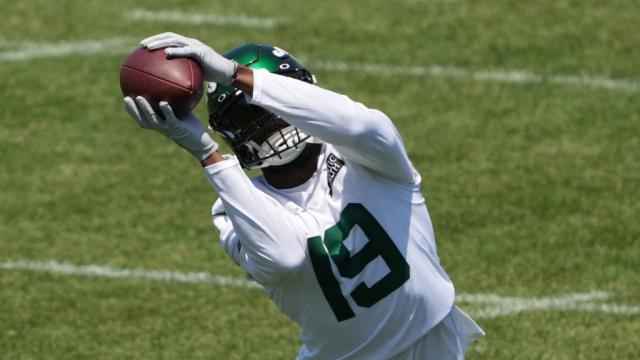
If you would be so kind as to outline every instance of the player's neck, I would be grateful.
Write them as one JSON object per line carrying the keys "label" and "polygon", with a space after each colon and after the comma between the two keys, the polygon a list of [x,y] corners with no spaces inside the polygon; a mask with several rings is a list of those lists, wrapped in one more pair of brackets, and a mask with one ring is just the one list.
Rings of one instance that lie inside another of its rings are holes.
{"label": "player's neck", "polygon": [[317,169],[317,160],[322,148],[322,144],[308,144],[303,152],[294,160],[288,164],[269,167],[262,169],[265,180],[272,186],[278,189],[289,189],[301,185],[311,178]]}

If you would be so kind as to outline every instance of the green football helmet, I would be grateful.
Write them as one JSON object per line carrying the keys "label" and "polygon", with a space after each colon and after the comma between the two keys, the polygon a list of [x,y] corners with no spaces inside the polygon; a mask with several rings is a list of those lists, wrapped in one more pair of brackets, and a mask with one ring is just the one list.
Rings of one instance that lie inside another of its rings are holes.
{"label": "green football helmet", "polygon": [[[289,124],[283,119],[263,108],[247,103],[243,92],[231,86],[213,83],[209,83],[207,87],[207,103],[210,127],[230,146],[244,168],[259,168],[284,165],[296,158],[304,149],[310,137]],[[315,77],[308,72],[299,61],[282,49],[270,45],[256,44],[251,43],[239,46],[225,53],[224,56],[252,69],[265,69],[270,72],[294,78],[310,83],[315,83]]]}

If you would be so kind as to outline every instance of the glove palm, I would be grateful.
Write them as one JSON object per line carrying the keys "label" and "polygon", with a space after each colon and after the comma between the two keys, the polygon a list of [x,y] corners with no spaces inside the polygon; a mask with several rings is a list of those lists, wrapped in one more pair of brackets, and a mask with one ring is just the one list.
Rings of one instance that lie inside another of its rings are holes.
{"label": "glove palm", "polygon": [[180,119],[175,116],[169,104],[163,101],[159,103],[162,114],[162,116],[157,115],[147,100],[139,96],[135,100],[130,97],[124,97],[124,103],[125,109],[130,116],[137,122],[140,127],[156,131],[175,141],[180,146],[188,151],[200,161],[206,159],[218,149],[218,145],[207,132],[199,120],[191,112]]}

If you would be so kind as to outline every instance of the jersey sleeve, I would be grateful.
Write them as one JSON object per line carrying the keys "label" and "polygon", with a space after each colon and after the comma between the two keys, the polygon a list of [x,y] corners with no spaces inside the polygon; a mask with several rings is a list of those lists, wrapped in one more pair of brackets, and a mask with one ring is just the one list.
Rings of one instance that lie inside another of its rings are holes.
{"label": "jersey sleeve", "polygon": [[271,285],[286,280],[296,274],[304,262],[306,254],[306,242],[309,227],[299,215],[285,208],[274,199],[255,187],[241,168],[235,157],[230,157],[224,161],[205,167],[205,174],[209,183],[220,195],[220,203],[213,208],[213,221],[220,231],[220,240],[225,252],[255,280],[262,285]]}
{"label": "jersey sleeve", "polygon": [[249,261],[246,252],[242,247],[242,245],[236,232],[234,231],[233,226],[225,210],[220,198],[218,198],[212,207],[212,222],[219,232],[219,237],[220,245],[228,256],[239,266],[244,269],[248,267]]}
{"label": "jersey sleeve", "polygon": [[336,147],[345,158],[384,176],[404,182],[414,183],[420,179],[409,159],[399,133],[391,121],[384,113],[367,107],[345,96],[299,80],[271,73],[265,70],[254,70],[254,79],[253,96],[246,95],[250,103],[264,108],[283,118],[287,122],[323,142],[329,143]]}

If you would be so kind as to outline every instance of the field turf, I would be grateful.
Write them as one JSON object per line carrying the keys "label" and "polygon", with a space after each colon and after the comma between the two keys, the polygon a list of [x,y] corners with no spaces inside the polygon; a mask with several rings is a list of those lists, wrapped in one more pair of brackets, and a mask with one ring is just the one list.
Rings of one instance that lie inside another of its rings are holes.
{"label": "field turf", "polygon": [[[469,0],[239,1],[4,1],[0,36],[0,359],[293,359],[298,349],[297,327],[280,314],[260,290],[208,284],[65,274],[43,268],[17,269],[15,261],[181,272],[203,272],[242,279],[243,273],[223,254],[209,220],[210,204],[217,198],[207,185],[198,163],[168,140],[138,128],[123,110],[117,76],[123,59],[140,39],[159,32],[173,31],[196,37],[222,51],[247,41],[277,44],[306,62],[321,84],[385,112],[394,120],[423,179],[423,188],[435,227],[441,260],[460,293],[476,300],[460,301],[461,307],[475,316],[488,335],[468,350],[469,359],[636,359],[640,353],[640,72],[639,2],[632,0],[481,1]],[[563,303],[558,299],[569,294],[595,294],[605,299]],[[489,302],[493,295],[505,300],[496,305]],[[206,120],[204,105],[196,113]]]}

